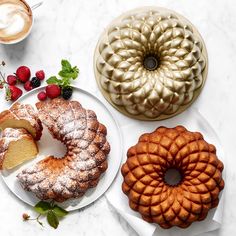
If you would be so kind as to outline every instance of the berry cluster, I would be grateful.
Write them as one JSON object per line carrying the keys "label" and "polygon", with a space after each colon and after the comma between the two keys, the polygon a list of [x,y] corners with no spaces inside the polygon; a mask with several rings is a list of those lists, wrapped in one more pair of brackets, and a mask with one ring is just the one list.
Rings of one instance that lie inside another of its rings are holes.
{"label": "berry cluster", "polygon": [[2,85],[5,85],[6,91],[6,100],[9,100],[14,101],[18,99],[23,93],[23,92],[17,85],[17,83],[22,84],[25,90],[28,91],[32,90],[32,89],[40,86],[41,85],[41,81],[45,79],[45,74],[43,70],[38,71],[35,73],[35,77],[31,77],[31,73],[30,69],[26,66],[20,66],[16,71],[15,73],[7,76],[6,81],[5,78],[1,73],[0,85],[1,85],[0,89],[1,88],[5,87]]}
{"label": "berry cluster", "polygon": [[48,86],[47,84],[45,91],[43,91],[39,92],[38,97],[39,100],[43,101],[47,99],[47,97],[51,99],[59,97],[60,95],[66,100],[68,100],[72,95],[73,90],[70,86],[62,88],[59,85],[55,84],[49,84]]}
{"label": "berry cluster", "polygon": [[48,97],[52,99],[61,96],[66,100],[70,99],[72,95],[73,91],[73,88],[69,85],[71,84],[71,80],[73,80],[77,79],[79,72],[79,68],[78,70],[77,66],[72,66],[68,60],[62,59],[61,62],[61,69],[58,73],[58,76],[51,76],[51,77],[47,79],[48,86],[46,87],[45,92],[40,92],[38,95],[38,99],[43,101],[44,100]]}
{"label": "berry cluster", "polygon": [[[8,75],[6,79],[4,75],[0,71],[0,90],[5,86],[6,92],[6,100],[16,101],[24,92],[17,86],[17,82],[18,83],[22,84],[25,90],[28,91],[41,86],[41,81],[45,79],[45,74],[43,70],[40,70],[36,72],[34,77],[31,78],[31,73],[30,69],[26,66],[20,66],[14,74]],[[73,92],[73,88],[69,85],[71,84],[71,80],[75,80],[78,76],[79,70],[76,66],[72,67],[70,63],[66,60],[62,60],[61,65],[62,67],[58,74],[60,78],[55,77],[57,76],[52,76],[46,81],[48,84],[46,87],[45,91],[39,92],[37,96],[39,100],[43,101],[48,98],[52,99],[61,96],[66,100],[70,99]],[[5,66],[5,62],[1,62],[0,66]]]}

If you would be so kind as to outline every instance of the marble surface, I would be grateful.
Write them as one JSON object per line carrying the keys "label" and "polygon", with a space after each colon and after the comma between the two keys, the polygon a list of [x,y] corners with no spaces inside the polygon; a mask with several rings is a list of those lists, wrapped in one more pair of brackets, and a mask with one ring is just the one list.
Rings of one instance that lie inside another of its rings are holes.
{"label": "marble surface", "polygon": [[[192,21],[197,27],[205,40],[209,56],[209,72],[206,84],[200,96],[194,104],[213,126],[220,137],[227,156],[226,170],[225,207],[223,224],[221,229],[208,235],[226,236],[236,234],[235,222],[236,218],[236,173],[235,169],[236,161],[234,156],[236,125],[235,127],[236,113],[235,105],[236,95],[235,71],[236,57],[236,29],[235,25],[236,19],[236,5],[234,0],[197,0],[158,0],[145,0],[134,0],[130,1],[120,0],[95,0],[91,1],[79,0],[45,0],[43,5],[35,11],[35,23],[31,35],[24,41],[15,45],[0,45],[0,60],[5,60],[6,64],[5,73],[13,73],[17,67],[24,64],[30,66],[33,71],[46,68],[48,76],[54,73],[58,70],[61,58],[66,58],[79,66],[81,73],[76,85],[101,96],[95,82],[93,70],[93,53],[99,36],[109,22],[115,17],[127,10],[145,5],[151,5],[167,7],[182,14]],[[21,218],[22,213],[26,212],[33,216],[33,211],[26,205],[12,195],[0,179],[0,219],[1,235],[23,235],[28,236],[49,235],[106,235],[136,235],[135,231],[108,205],[104,196],[90,206],[71,214],[62,220],[57,230],[50,228],[46,223],[44,229],[34,222],[24,223]],[[121,125],[132,121],[112,109],[108,103],[104,101],[114,112],[117,119]],[[3,91],[0,91],[0,110],[8,107],[10,103],[4,101]]]}

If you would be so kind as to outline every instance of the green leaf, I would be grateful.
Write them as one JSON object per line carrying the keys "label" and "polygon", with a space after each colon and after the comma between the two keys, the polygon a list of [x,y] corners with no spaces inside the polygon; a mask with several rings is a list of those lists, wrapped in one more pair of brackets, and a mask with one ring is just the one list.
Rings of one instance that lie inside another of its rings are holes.
{"label": "green leaf", "polygon": [[34,207],[34,210],[40,214],[47,214],[47,213],[51,208],[51,207],[50,203],[42,201],[38,202]]}
{"label": "green leaf", "polygon": [[64,59],[61,62],[62,68],[59,72],[58,74],[61,78],[59,79],[55,76],[50,77],[47,81],[48,84],[56,84],[62,88],[70,86],[71,82],[70,80],[72,79],[74,80],[78,77],[79,71],[79,70],[77,67],[77,66],[72,67],[69,61],[68,61]]}
{"label": "green leaf", "polygon": [[55,76],[51,76],[50,78],[45,81],[49,84],[58,84],[58,83],[60,80]]}
{"label": "green leaf", "polygon": [[71,74],[73,73],[66,71],[68,70],[60,70],[62,71],[58,71],[60,72],[58,73],[61,77],[66,78],[71,78]]}
{"label": "green leaf", "polygon": [[53,211],[56,215],[58,217],[63,217],[67,215],[68,213],[69,212],[60,207],[56,205],[55,205],[53,209]]}
{"label": "green leaf", "polygon": [[69,63],[70,62],[64,59],[61,60],[62,70],[71,70],[71,64]]}
{"label": "green leaf", "polygon": [[50,226],[54,228],[55,229],[58,227],[59,223],[58,217],[56,215],[53,211],[54,210],[49,210],[47,214],[47,220]]}
{"label": "green leaf", "polygon": [[71,73],[71,77],[74,81],[78,76],[78,72],[77,71],[73,71],[75,72]]}
{"label": "green leaf", "polygon": [[71,69],[73,70],[73,74],[76,75],[74,77],[72,76],[73,79],[76,79],[78,77],[79,71],[78,67],[76,66],[75,66]]}
{"label": "green leaf", "polygon": [[69,86],[70,84],[70,79],[64,79],[62,85],[63,88]]}

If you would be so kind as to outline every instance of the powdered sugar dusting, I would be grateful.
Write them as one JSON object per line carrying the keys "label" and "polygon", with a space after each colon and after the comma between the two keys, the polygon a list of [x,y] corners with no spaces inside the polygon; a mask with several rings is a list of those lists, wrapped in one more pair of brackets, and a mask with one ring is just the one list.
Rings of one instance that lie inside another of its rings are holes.
{"label": "powdered sugar dusting", "polygon": [[[35,105],[39,111],[39,116],[42,121],[50,130],[54,137],[62,141],[66,146],[68,151],[64,158],[60,159],[54,159],[54,157],[49,157],[37,163],[29,169],[25,169],[17,176],[24,189],[34,192],[40,199],[53,199],[60,202],[74,197],[82,196],[87,189],[96,185],[100,176],[107,169],[107,156],[110,150],[110,147],[106,139],[106,130],[102,130],[103,125],[99,124],[96,115],[93,111],[88,111],[81,107],[79,103],[74,101],[70,102],[58,98],[45,102],[41,102]],[[60,112],[56,109],[59,107]]]}
{"label": "powdered sugar dusting", "polygon": [[29,122],[31,126],[35,129],[36,136],[36,140],[39,140],[41,136],[43,127],[42,126],[41,122],[38,118],[37,112],[34,109],[31,105],[27,104],[24,104],[16,103],[8,110],[12,117],[13,117],[17,120],[25,120]]}

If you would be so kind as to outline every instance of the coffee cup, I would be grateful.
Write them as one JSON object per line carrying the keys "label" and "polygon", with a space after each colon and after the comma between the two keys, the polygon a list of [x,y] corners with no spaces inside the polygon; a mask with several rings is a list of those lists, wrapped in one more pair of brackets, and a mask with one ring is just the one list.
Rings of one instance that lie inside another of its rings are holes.
{"label": "coffee cup", "polygon": [[25,0],[1,0],[0,3],[0,43],[5,44],[14,44],[19,42],[26,38],[30,33],[33,25],[34,20],[32,10]]}

